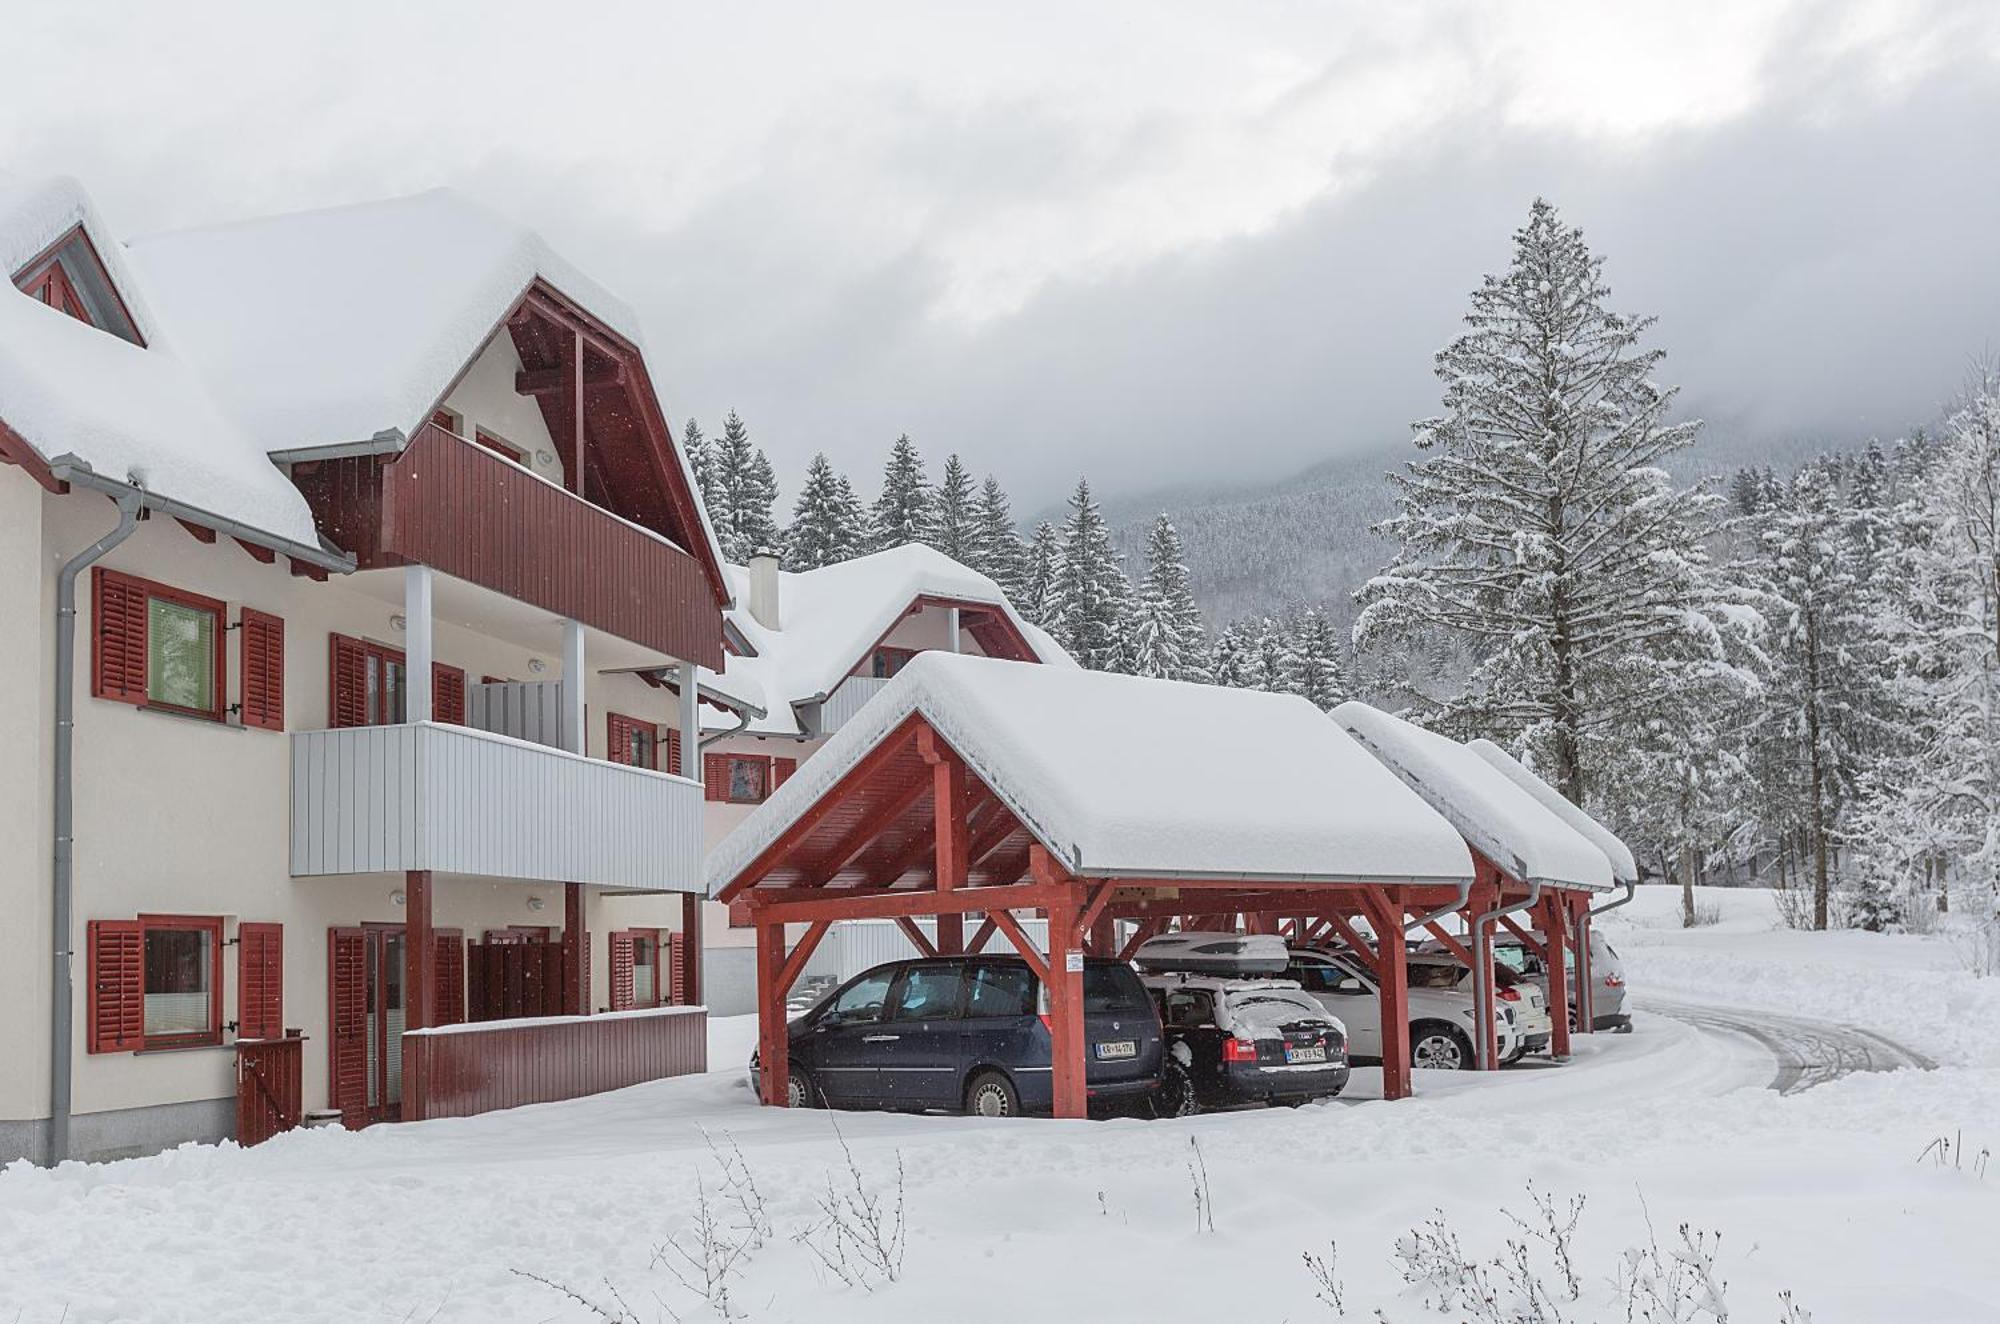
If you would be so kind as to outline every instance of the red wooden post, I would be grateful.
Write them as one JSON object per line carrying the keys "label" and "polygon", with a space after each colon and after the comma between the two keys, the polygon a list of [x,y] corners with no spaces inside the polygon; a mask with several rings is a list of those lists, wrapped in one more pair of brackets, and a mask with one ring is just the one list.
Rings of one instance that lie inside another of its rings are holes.
{"label": "red wooden post", "polygon": [[1570,972],[1565,968],[1566,928],[1570,920],[1568,894],[1558,890],[1546,896],[1542,904],[1544,948],[1543,961],[1548,974],[1547,984],[1550,996],[1549,1012],[1552,1022],[1551,1053],[1557,1060],[1566,1059],[1571,1055],[1569,1018],[1570,998],[1569,994]]}
{"label": "red wooden post", "polygon": [[560,1004],[564,1015],[587,1015],[589,992],[586,978],[584,953],[588,942],[585,929],[583,884],[565,883],[565,923],[562,939],[564,982]]}
{"label": "red wooden post", "polygon": [[785,932],[782,924],[759,922],[756,931],[759,1037],[760,1090],[763,1103],[770,1106],[788,1107],[789,1062],[786,1008],[781,981],[785,964]]}
{"label": "red wooden post", "polygon": [[1083,1009],[1083,954],[1079,920],[1086,901],[1082,887],[1040,844],[1030,847],[1030,871],[1036,883],[1063,891],[1048,907],[1049,960],[1048,984],[1052,1059],[1053,1113],[1056,1118],[1083,1118],[1087,1116],[1087,1090]]}
{"label": "red wooden post", "polygon": [[1410,1022],[1408,1007],[1408,977],[1402,901],[1392,888],[1381,894],[1368,894],[1363,897],[1364,910],[1377,937],[1376,968],[1381,1025],[1383,1096],[1386,1101],[1408,1098],[1412,1093]]}
{"label": "red wooden post", "polygon": [[[936,888],[941,895],[965,886],[969,871],[969,836],[966,803],[967,778],[963,763],[928,726],[919,731],[918,744],[923,757],[932,767],[934,818]],[[955,955],[964,952],[963,915],[955,912],[936,916],[936,948],[940,954]]]}
{"label": "red wooden post", "polygon": [[432,919],[432,879],[429,871],[414,870],[406,872],[404,956],[405,975],[403,993],[406,1029],[428,1028],[436,1024],[434,967],[435,963],[435,937]]}
{"label": "red wooden post", "polygon": [[705,1000],[702,983],[703,895],[691,892],[682,894],[682,914],[684,997],[687,1004],[700,1005]]}

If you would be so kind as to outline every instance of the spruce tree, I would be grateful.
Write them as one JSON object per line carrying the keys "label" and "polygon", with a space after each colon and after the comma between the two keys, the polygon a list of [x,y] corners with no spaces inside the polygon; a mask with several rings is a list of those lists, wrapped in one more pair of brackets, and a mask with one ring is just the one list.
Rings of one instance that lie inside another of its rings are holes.
{"label": "spruce tree", "polygon": [[1214,684],[1235,688],[1250,688],[1254,641],[1251,633],[1241,621],[1231,621],[1224,628],[1216,641],[1211,659],[1209,678]]}
{"label": "spruce tree", "polygon": [[687,420],[682,446],[689,468],[694,477],[710,521],[719,543],[725,541],[725,529],[734,528],[728,490],[717,481],[713,443],[703,433],[697,420],[691,417]]}
{"label": "spruce tree", "polygon": [[1165,513],[1159,514],[1148,537],[1146,573],[1138,589],[1131,630],[1132,669],[1136,674],[1176,680],[1201,680],[1208,666],[1205,630],[1192,594],[1191,581],[1180,539]]}
{"label": "spruce tree", "polygon": [[1296,646],[1290,665],[1287,688],[1311,701],[1323,711],[1327,711],[1349,698],[1341,656],[1341,641],[1329,617],[1320,609],[1308,608],[1299,618],[1295,631]]}
{"label": "spruce tree", "polygon": [[837,480],[837,504],[841,514],[841,521],[851,532],[851,550],[848,555],[849,559],[864,554],[875,546],[874,526],[868,506],[861,500],[847,476],[842,473]]}
{"label": "spruce tree", "polygon": [[980,524],[973,481],[957,453],[949,455],[934,495],[933,537],[928,541],[941,552],[964,565],[976,568],[981,557],[983,528]]}
{"label": "spruce tree", "polygon": [[974,566],[997,583],[1018,609],[1026,610],[1025,601],[1028,589],[1028,550],[1016,530],[1008,497],[995,478],[990,475],[985,478],[978,503],[977,518],[979,531],[978,554]]}
{"label": "spruce tree", "polygon": [[871,550],[882,550],[919,542],[934,545],[936,537],[934,492],[924,470],[922,458],[908,435],[903,433],[893,446],[886,465],[882,486],[871,512],[873,531]]}
{"label": "spruce tree", "polygon": [[1070,510],[1061,534],[1060,553],[1047,604],[1048,628],[1079,664],[1092,670],[1125,671],[1130,669],[1129,631],[1133,596],[1107,525],[1085,479],[1080,480],[1069,502]]}
{"label": "spruce tree", "polygon": [[722,434],[712,442],[708,462],[714,492],[709,511],[726,559],[740,564],[758,551],[777,550],[780,538],[772,509],[777,493],[775,476],[768,458],[752,444],[746,427],[733,408],[727,417]]}
{"label": "spruce tree", "polygon": [[1474,658],[1468,682],[1447,704],[1443,719],[1527,749],[1571,801],[1584,803],[1592,771],[1625,754],[1620,737],[1633,713],[1649,710],[1684,677],[1652,660],[1685,642],[1700,645],[1722,629],[1735,605],[1717,599],[1704,548],[1719,498],[1673,486],[1661,463],[1693,442],[1698,422],[1667,423],[1675,392],[1654,384],[1663,352],[1639,346],[1653,322],[1609,311],[1601,262],[1547,202],[1538,199],[1515,238],[1511,266],[1473,292],[1467,331],[1438,354],[1434,371],[1444,385],[1444,414],[1415,425],[1417,446],[1430,454],[1396,478],[1400,510],[1379,529],[1400,544],[1394,561],[1356,595],[1364,606],[1355,628],[1357,645],[1440,632],[1459,641]]}
{"label": "spruce tree", "polygon": [[1038,524],[1027,548],[1025,573],[1022,592],[1015,605],[1034,623],[1046,629],[1050,627],[1050,602],[1060,562],[1060,538],[1052,524],[1045,520]]}
{"label": "spruce tree", "polygon": [[1263,617],[1256,626],[1250,638],[1250,654],[1246,669],[1248,687],[1275,693],[1290,692],[1291,683],[1297,671],[1295,646],[1287,626],[1281,619]]}
{"label": "spruce tree", "polygon": [[792,522],[786,534],[786,566],[793,571],[812,570],[850,559],[858,553],[859,541],[851,505],[851,486],[843,500],[843,479],[836,473],[826,455],[821,451],[812,458],[793,511]]}

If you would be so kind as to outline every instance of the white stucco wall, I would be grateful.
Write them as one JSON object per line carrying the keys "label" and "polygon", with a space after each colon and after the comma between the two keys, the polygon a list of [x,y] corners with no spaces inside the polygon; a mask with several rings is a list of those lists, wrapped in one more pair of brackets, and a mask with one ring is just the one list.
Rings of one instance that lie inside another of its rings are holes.
{"label": "white stucco wall", "polygon": [[462,435],[471,440],[481,427],[526,453],[529,468],[559,484],[563,482],[565,448],[554,444],[535,398],[516,393],[516,375],[523,367],[510,335],[503,330],[494,336],[448,395],[444,405],[462,418]]}
{"label": "white stucco wall", "polygon": [[[226,941],[242,920],[285,924],[285,1023],[306,1031],[305,1096],[308,1108],[326,1105],[327,928],[404,919],[390,895],[404,886],[401,875],[295,880],[288,876],[290,736],[147,711],[90,696],[90,595],[87,575],[79,590],[76,738],[75,1112],[80,1113],[228,1097],[233,1091],[233,1053],[222,1047],[138,1055],[87,1053],[85,926],[90,919],[130,919],[142,913],[224,916]],[[0,1122],[46,1117],[48,997],[48,719],[54,568],[113,524],[112,504],[93,495],[46,495],[18,470],[0,468],[0,682],[36,699],[0,711],[0,889],[9,922],[0,928],[0,1062]],[[231,621],[244,604],[284,617],[287,731],[327,726],[329,631],[405,646],[389,619],[398,610],[336,576],[324,584],[292,576],[284,562],[262,565],[227,538],[201,544],[171,519],[155,518],[100,564],[226,601]],[[475,935],[492,926],[563,924],[560,886],[439,876],[435,881],[434,924]],[[561,664],[541,650],[439,620],[435,625],[435,656],[478,680],[482,674],[528,678],[530,656]],[[608,711],[671,723],[672,697],[629,675],[592,675],[586,685],[589,754],[604,756]],[[607,899],[593,892],[587,902],[594,1009],[608,1003]],[[236,948],[223,952],[225,1022],[236,1016]],[[226,672],[229,701],[238,698],[237,632],[230,631]]]}

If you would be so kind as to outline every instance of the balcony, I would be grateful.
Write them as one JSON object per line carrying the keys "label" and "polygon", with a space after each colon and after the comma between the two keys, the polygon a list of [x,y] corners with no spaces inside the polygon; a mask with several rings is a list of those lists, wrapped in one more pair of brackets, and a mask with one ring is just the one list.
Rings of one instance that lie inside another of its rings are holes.
{"label": "balcony", "polygon": [[700,889],[702,787],[674,775],[595,760],[542,744],[461,726],[422,722],[293,733],[290,873],[296,877],[422,870],[544,882],[571,882],[643,890],[688,891]]}
{"label": "balcony", "polygon": [[890,683],[888,678],[850,675],[837,686],[820,707],[820,732],[830,735],[856,716],[869,699]]}

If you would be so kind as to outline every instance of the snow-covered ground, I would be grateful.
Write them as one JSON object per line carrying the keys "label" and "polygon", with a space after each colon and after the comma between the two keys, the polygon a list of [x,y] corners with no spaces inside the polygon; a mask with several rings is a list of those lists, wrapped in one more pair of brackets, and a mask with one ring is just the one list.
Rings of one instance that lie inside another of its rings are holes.
{"label": "snow-covered ground", "polygon": [[[0,1174],[0,1321],[231,1320],[452,1321],[713,1318],[654,1255],[671,1238],[690,1248],[698,1191],[718,1202],[719,1169],[704,1137],[740,1145],[772,1230],[737,1263],[733,1307],[752,1321],[1338,1320],[1301,1258],[1332,1248],[1347,1319],[1482,1319],[1465,1305],[1439,1316],[1399,1274],[1397,1240],[1441,1210],[1468,1258],[1492,1260],[1518,1232],[1503,1209],[1534,1219],[1527,1183],[1562,1200],[1587,1197],[1574,1243],[1581,1298],[1573,1303],[1539,1242],[1529,1252],[1565,1321],[1625,1320],[1624,1296],[1612,1283],[1627,1248],[1677,1245],[1680,1223],[1723,1234],[1717,1265],[1733,1320],[1784,1320],[1778,1292],[1791,1289],[1815,1321],[1993,1321],[2000,1274],[1990,1243],[2000,1220],[2000,1170],[1978,1175],[1977,1151],[2000,1146],[2000,983],[1960,976],[1946,940],[1776,932],[1768,896],[1724,893],[1725,923],[1687,934],[1669,926],[1675,897],[1662,889],[1605,923],[1639,994],[1768,1008],[1866,1025],[1939,1059],[1940,1070],[1854,1076],[1785,1097],[1768,1091],[1772,1063],[1751,1042],[1641,1012],[1634,1035],[1588,1037],[1571,1066],[1420,1079],[1417,1101],[1380,1104],[1378,1072],[1359,1071],[1347,1098],[1297,1111],[1250,1111],[1164,1123],[1075,1123],[837,1114],[864,1182],[892,1207],[900,1158],[907,1234],[898,1281],[844,1287],[796,1237],[818,1223],[829,1177],[848,1181],[832,1114],[758,1110],[739,1080],[753,1028],[743,1019],[713,1025],[715,1074],[465,1121],[289,1135],[250,1151],[195,1146],[151,1159]],[[1918,1158],[1934,1140],[1964,1134],[1963,1168]],[[1191,1162],[1205,1164],[1214,1230],[1197,1223]],[[603,1308],[597,1313],[527,1275],[564,1285]]]}

